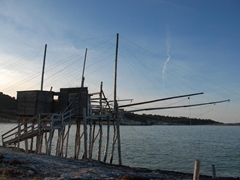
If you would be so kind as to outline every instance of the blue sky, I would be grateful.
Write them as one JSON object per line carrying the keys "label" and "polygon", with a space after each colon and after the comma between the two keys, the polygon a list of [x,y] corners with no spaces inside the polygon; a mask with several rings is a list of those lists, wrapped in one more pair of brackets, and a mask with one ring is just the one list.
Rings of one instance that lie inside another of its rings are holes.
{"label": "blue sky", "polygon": [[84,52],[88,48],[85,85],[89,87],[89,91],[94,92],[98,90],[102,80],[105,94],[112,100],[113,96],[113,74],[116,33],[119,33],[118,80],[118,99],[125,99],[133,98],[133,102],[149,100],[198,92],[204,92],[204,95],[147,105],[147,107],[157,107],[199,103],[230,99],[232,102],[201,107],[180,109],[142,112],[172,116],[182,116],[211,119],[223,122],[240,122],[240,73],[239,69],[240,45],[240,2],[232,0],[227,1],[215,0],[198,1],[194,0],[173,0],[169,1],[159,0],[123,0],[119,1],[113,0],[73,0],[69,1],[57,0],[48,1],[16,0],[0,0],[0,91],[11,96],[16,96],[16,91],[40,89],[41,73],[44,45],[48,44],[44,89],[48,91],[52,85],[54,91],[58,91],[62,87],[73,87],[80,86]]}

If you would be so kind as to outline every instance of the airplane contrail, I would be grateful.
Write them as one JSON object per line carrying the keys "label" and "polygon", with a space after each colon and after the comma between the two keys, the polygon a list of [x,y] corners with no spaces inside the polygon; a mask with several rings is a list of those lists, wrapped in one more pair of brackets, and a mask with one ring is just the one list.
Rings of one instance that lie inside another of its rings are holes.
{"label": "airplane contrail", "polygon": [[170,60],[170,46],[171,48],[170,37],[169,26],[167,26],[166,31],[167,31],[166,38],[166,44],[167,52],[166,50],[167,58],[164,64],[162,71],[163,83],[165,79],[165,75],[167,68],[167,64]]}

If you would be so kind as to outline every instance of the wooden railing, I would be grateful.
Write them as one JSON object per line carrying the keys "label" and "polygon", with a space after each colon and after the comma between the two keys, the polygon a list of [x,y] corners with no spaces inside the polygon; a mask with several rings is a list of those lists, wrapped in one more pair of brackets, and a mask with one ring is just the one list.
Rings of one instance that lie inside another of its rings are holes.
{"label": "wooden railing", "polygon": [[60,129],[64,126],[70,123],[70,122],[74,119],[72,118],[77,116],[76,109],[71,109],[67,111],[64,111],[64,113],[57,113],[51,114],[41,113],[36,116],[33,117],[27,121],[25,121],[19,124],[15,127],[2,135],[2,145],[5,146],[19,142],[20,142],[26,139],[36,136],[39,131],[45,132],[49,131],[53,129]]}
{"label": "wooden railing", "polygon": [[[2,135],[2,143],[4,147],[7,143],[8,142],[12,140],[13,139],[15,139],[25,133],[34,131],[35,130],[38,128],[38,122],[37,124],[38,115],[33,117],[27,121],[23,122],[19,124],[14,128],[7,132],[3,134]],[[32,123],[31,124],[31,125],[28,124]]]}
{"label": "wooden railing", "polygon": [[18,141],[18,143],[26,139],[36,136],[36,135],[39,130],[39,129],[47,131],[51,129],[51,114],[43,114],[43,113],[35,116],[28,120],[18,124],[17,126],[2,135],[2,142],[3,146],[4,146],[17,143]]}

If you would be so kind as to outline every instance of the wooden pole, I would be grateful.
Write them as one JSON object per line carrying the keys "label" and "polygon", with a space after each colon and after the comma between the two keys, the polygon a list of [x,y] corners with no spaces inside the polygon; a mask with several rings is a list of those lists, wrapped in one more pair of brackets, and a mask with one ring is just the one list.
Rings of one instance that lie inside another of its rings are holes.
{"label": "wooden pole", "polygon": [[[98,154],[98,161],[101,161],[101,155],[102,141],[102,117],[100,117],[99,120],[99,139]],[[100,88],[100,92],[99,97],[100,95],[99,99],[100,97],[100,112],[101,116],[103,112],[102,103],[102,89],[103,83],[101,82]]]}
{"label": "wooden pole", "polygon": [[216,172],[215,165],[212,165],[212,179],[216,179]]}
{"label": "wooden pole", "polygon": [[64,141],[65,127],[66,126],[62,126],[61,135],[61,143],[60,152],[60,156],[63,156],[63,153]]}
{"label": "wooden pole", "polygon": [[19,150],[20,146],[20,140],[21,132],[21,128],[20,123],[21,125],[20,121],[20,117],[18,120],[18,141],[17,150]]}
{"label": "wooden pole", "polygon": [[98,149],[98,153],[97,160],[100,161],[101,161],[101,155],[102,141],[102,121],[100,117],[99,120],[99,140]]}
{"label": "wooden pole", "polygon": [[78,158],[77,154],[79,153],[77,153],[79,144],[80,132],[80,122],[77,118],[76,125],[76,131],[75,140],[74,151],[73,158],[76,159]]}
{"label": "wooden pole", "polygon": [[91,153],[91,157],[92,159],[93,146],[94,146],[95,138],[95,133],[96,123],[94,120],[93,124],[92,137],[93,138],[88,140],[91,141],[91,151],[90,149]]}
{"label": "wooden pole", "polygon": [[114,114],[116,122],[117,134],[118,149],[118,153],[119,165],[122,165],[121,153],[121,149],[120,132],[120,126],[119,128],[120,124],[118,115],[118,111],[117,94],[117,65],[118,49],[118,45],[119,35],[117,32],[116,40],[116,44],[115,61],[115,67],[114,84]]}
{"label": "wooden pole", "polygon": [[55,156],[59,156],[60,152],[59,154],[60,151],[60,147],[61,137],[61,131],[62,130],[58,129],[58,136],[57,140],[56,149]]}
{"label": "wooden pole", "polygon": [[110,156],[110,162],[112,165],[113,159],[114,151],[116,139],[117,139],[116,136],[116,128],[113,120],[113,129],[114,127],[113,132],[114,130],[113,134],[112,143],[112,148]]}
{"label": "wooden pole", "polygon": [[78,135],[79,133],[78,140],[77,153],[77,159],[79,158],[81,143],[81,122],[79,119],[79,129],[78,127],[79,131]]}
{"label": "wooden pole", "polygon": [[48,155],[51,155],[51,151],[52,141],[54,134],[54,129],[51,129],[49,136],[49,141],[48,145],[49,143],[48,147],[49,145],[48,150]]}
{"label": "wooden pole", "polygon": [[71,122],[68,126],[67,137],[65,151],[65,157],[67,157],[68,153],[68,148],[69,134],[71,126]]}
{"label": "wooden pole", "polygon": [[193,180],[199,180],[199,175],[200,165],[200,161],[199,160],[195,160],[194,167],[194,169]]}
{"label": "wooden pole", "polygon": [[105,146],[104,157],[103,161],[106,162],[107,158],[108,147],[109,143],[109,138],[110,124],[110,117],[107,117],[107,130],[106,134],[107,132],[106,137],[106,142]]}
{"label": "wooden pole", "polygon": [[216,105],[215,104],[226,102],[227,102],[231,101],[229,99],[227,100],[218,101],[212,102],[203,103],[195,104],[188,105],[174,106],[159,107],[153,108],[149,108],[139,109],[127,111],[126,111],[122,113],[131,112],[137,112],[142,111],[155,110],[168,109],[183,108],[189,107],[200,106],[212,104]]}
{"label": "wooden pole", "polygon": [[40,113],[37,120],[38,124],[38,132],[36,144],[36,153],[38,154],[39,153],[39,149],[40,145],[39,146],[40,141],[41,127],[41,121],[40,123],[41,119],[40,115],[41,117]]}
{"label": "wooden pole", "polygon": [[189,94],[184,95],[176,96],[165,98],[152,100],[150,101],[146,101],[137,103],[133,103],[119,106],[120,108],[125,107],[140,105],[145,104],[152,103],[156,102],[169,100],[179,98],[188,97],[198,95],[205,94],[202,92],[199,93]]}
{"label": "wooden pole", "polygon": [[[27,119],[22,120],[24,121],[24,133],[27,133]],[[28,153],[28,139],[26,139],[25,142],[25,152]]]}
{"label": "wooden pole", "polygon": [[[33,140],[34,138],[32,136],[31,140],[30,149],[30,153],[32,153],[33,149]],[[32,131],[34,131],[35,120],[33,120],[32,123]]]}
{"label": "wooden pole", "polygon": [[47,155],[48,151],[48,144],[49,138],[47,138],[47,132],[44,133],[45,145],[45,152]]}
{"label": "wooden pole", "polygon": [[92,119],[90,119],[89,124],[89,159],[92,159]]}
{"label": "wooden pole", "polygon": [[81,87],[84,87],[84,83],[85,77],[84,76],[85,66],[87,54],[87,47],[85,51],[84,63],[83,67],[82,78]]}
{"label": "wooden pole", "polygon": [[47,48],[47,44],[45,44],[44,56],[43,61],[42,73],[41,84],[41,91],[43,91],[43,87],[44,77],[45,66],[46,54]]}
{"label": "wooden pole", "polygon": [[86,108],[83,108],[83,116],[84,130],[84,159],[87,159],[87,148],[88,150],[87,145],[87,135],[88,137],[87,129],[86,114]]}

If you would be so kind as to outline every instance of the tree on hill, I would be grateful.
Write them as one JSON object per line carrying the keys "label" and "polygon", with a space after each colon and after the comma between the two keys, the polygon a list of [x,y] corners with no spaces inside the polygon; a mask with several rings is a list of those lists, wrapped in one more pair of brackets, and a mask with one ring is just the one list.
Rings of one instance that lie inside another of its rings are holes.
{"label": "tree on hill", "polygon": [[222,124],[222,123],[215,121],[214,121],[210,119],[201,119],[182,117],[174,117],[157,115],[147,114],[141,114],[143,115],[131,113],[127,113],[123,115],[125,116],[124,117],[128,119],[135,120],[143,122],[151,122],[151,124],[160,124],[157,122],[161,122],[171,124],[189,125],[211,125]]}
{"label": "tree on hill", "polygon": [[16,102],[15,98],[8,95],[6,95],[1,92],[0,93],[0,117],[10,119],[16,119]]}

